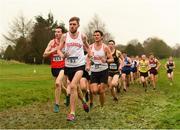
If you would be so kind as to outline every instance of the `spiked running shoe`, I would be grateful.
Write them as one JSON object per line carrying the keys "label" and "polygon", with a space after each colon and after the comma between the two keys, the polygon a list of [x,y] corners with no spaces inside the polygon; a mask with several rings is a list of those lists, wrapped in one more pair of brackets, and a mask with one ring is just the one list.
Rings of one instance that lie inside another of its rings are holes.
{"label": "spiked running shoe", "polygon": [[85,103],[83,103],[83,108],[85,112],[89,112],[89,106]]}
{"label": "spiked running shoe", "polygon": [[73,114],[68,114],[67,117],[67,121],[74,121],[75,119],[75,115]]}
{"label": "spiked running shoe", "polygon": [[54,112],[57,113],[59,112],[59,105],[58,104],[54,104]]}

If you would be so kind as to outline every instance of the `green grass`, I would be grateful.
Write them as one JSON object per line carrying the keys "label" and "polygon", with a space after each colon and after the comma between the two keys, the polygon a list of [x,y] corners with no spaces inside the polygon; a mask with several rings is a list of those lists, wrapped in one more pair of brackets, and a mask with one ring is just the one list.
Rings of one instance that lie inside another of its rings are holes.
{"label": "green grass", "polygon": [[[157,90],[153,91],[151,87],[148,87],[147,93],[145,93],[143,87],[138,85],[130,86],[127,93],[122,92],[122,93],[118,95],[120,99],[118,103],[113,102],[109,91],[106,92],[106,101],[105,106],[102,110],[99,105],[98,98],[97,96],[95,102],[95,106],[89,113],[85,113],[82,108],[81,104],[78,100],[77,110],[76,114],[77,118],[75,122],[66,122],[66,114],[68,113],[69,109],[64,106],[63,102],[63,98],[61,98],[60,111],[59,113],[53,113],[53,80],[51,76],[50,69],[47,65],[30,65],[11,62],[4,61],[0,60],[0,128],[69,128],[73,129],[80,128],[180,128],[180,81],[180,59],[176,59],[175,79],[173,87],[169,85],[164,67],[165,60],[161,61],[162,65],[158,77],[158,81]],[[34,68],[36,69],[37,73],[33,73]]]}
{"label": "green grass", "polygon": [[[0,105],[0,111],[1,111],[8,108],[22,106],[36,102],[43,102],[47,101],[52,98],[52,92],[51,90],[53,86],[53,82],[52,78],[50,74],[50,71],[47,65],[30,65],[17,63],[11,62],[5,62],[1,60],[0,63],[0,98],[1,96]],[[34,68],[36,71],[36,73],[34,73]]]}

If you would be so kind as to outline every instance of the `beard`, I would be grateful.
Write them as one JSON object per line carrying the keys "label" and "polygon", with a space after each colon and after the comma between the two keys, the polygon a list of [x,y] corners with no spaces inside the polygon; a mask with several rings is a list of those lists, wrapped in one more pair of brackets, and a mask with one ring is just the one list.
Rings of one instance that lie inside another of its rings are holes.
{"label": "beard", "polygon": [[75,34],[77,32],[77,28],[76,30],[72,29],[69,31],[73,34]]}

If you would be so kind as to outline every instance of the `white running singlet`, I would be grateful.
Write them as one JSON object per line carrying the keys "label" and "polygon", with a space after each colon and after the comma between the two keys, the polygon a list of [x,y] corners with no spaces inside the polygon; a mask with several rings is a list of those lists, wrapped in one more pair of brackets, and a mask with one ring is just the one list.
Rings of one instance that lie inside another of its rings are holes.
{"label": "white running singlet", "polygon": [[82,36],[80,32],[78,32],[78,37],[75,39],[71,38],[70,34],[69,33],[68,31],[67,33],[65,43],[65,53],[66,51],[69,55],[69,57],[65,59],[65,66],[68,67],[77,67],[85,65],[85,58],[83,46]]}
{"label": "white running singlet", "polygon": [[101,48],[99,50],[95,50],[94,46],[94,42],[93,44],[92,47],[93,59],[94,63],[95,64],[91,65],[91,71],[94,72],[100,72],[104,70],[108,69],[108,64],[106,63],[102,63],[99,57],[106,57],[104,50],[104,43],[103,43]]}

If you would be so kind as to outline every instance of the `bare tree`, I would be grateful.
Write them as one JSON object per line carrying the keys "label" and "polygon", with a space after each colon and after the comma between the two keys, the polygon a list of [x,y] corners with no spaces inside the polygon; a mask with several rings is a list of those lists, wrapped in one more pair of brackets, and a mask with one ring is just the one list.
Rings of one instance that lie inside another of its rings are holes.
{"label": "bare tree", "polygon": [[30,35],[32,31],[33,25],[33,23],[31,19],[30,20],[26,19],[23,15],[19,15],[19,16],[15,18],[12,22],[11,24],[10,22],[9,32],[8,30],[7,35],[3,34],[3,36],[7,41],[8,44],[15,45],[17,44],[17,40],[21,37],[23,38],[30,39]]}
{"label": "bare tree", "polygon": [[108,40],[113,39],[112,35],[106,30],[106,26],[104,22],[102,22],[102,21],[98,15],[96,13],[90,22],[89,22],[86,28],[84,28],[84,31],[88,38],[88,41],[91,45],[94,41],[93,38],[93,34],[95,30],[101,30],[104,34],[104,41],[106,44]]}

